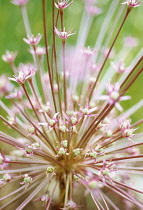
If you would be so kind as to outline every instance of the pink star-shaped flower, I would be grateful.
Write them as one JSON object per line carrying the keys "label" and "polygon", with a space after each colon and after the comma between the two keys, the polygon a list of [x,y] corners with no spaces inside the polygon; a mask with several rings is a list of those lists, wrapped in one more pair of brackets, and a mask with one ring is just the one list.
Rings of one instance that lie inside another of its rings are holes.
{"label": "pink star-shaped flower", "polygon": [[55,6],[60,10],[62,10],[70,6],[73,2],[72,0],[69,4],[68,2],[70,1],[68,0],[60,0],[62,1],[57,1],[59,2],[55,3]]}
{"label": "pink star-shaped flower", "polygon": [[130,7],[136,7],[141,6],[140,1],[134,0],[127,0],[121,4],[126,4]]}
{"label": "pink star-shaped flower", "polygon": [[33,33],[31,36],[27,35],[27,39],[25,38],[23,39],[27,44],[32,45],[38,45],[42,37],[42,36],[43,35],[39,34],[35,37],[34,37]]}
{"label": "pink star-shaped flower", "polygon": [[69,30],[66,32],[64,27],[64,31],[59,31],[55,26],[55,28],[54,32],[60,37],[58,38],[65,39],[66,39],[70,36],[75,34],[76,33],[71,33],[71,31]]}

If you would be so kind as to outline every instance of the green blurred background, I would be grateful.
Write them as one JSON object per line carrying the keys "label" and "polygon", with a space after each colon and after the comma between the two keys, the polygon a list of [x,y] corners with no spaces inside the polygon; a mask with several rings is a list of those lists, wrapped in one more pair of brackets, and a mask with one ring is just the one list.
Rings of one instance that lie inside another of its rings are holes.
{"label": "green blurred background", "polygon": [[[18,55],[16,59],[16,66],[20,62],[27,62],[32,61],[32,56],[27,52],[28,46],[27,44],[23,42],[23,38],[26,37],[25,31],[21,14],[19,7],[12,4],[10,0],[0,0],[0,30],[1,28],[0,37],[0,57],[8,49],[11,51],[19,51]],[[126,22],[117,42],[115,46],[116,50],[119,51],[122,45],[124,36],[131,36],[135,37],[139,39],[139,45],[130,52],[129,56],[125,62],[127,65],[131,61],[142,46],[143,42],[143,6],[141,6],[132,10]],[[71,29],[77,32],[77,34],[69,39],[68,38],[68,43],[72,45],[76,43],[76,39],[78,34],[80,24],[83,10],[84,7],[83,0],[75,0],[73,4],[65,11],[65,24],[66,28]],[[40,0],[30,0],[27,5],[28,14],[33,35],[39,33],[43,34],[42,15],[42,8]],[[98,5],[102,7],[103,13],[95,17],[87,41],[86,46],[91,45],[89,46],[93,47],[102,23],[104,19],[112,0],[101,1],[97,0]],[[130,107],[141,99],[143,98],[143,73],[131,87],[127,94],[129,94],[132,96],[132,100],[125,102],[121,105],[126,109]],[[11,77],[12,76],[12,72],[8,64],[4,63],[0,58],[0,74],[4,73]],[[51,12],[51,1],[47,0],[47,16],[49,32],[49,41],[52,35],[51,30],[51,24],[50,20]],[[142,118],[143,118],[143,112],[141,108],[132,116],[133,122]],[[120,3],[124,1],[120,1],[117,9],[118,11],[123,7],[125,8],[123,14],[125,14],[126,5],[120,5]],[[109,24],[109,33],[113,23],[113,19]],[[118,27],[123,17],[122,17],[117,25],[116,32]],[[43,39],[40,44],[43,45]]]}

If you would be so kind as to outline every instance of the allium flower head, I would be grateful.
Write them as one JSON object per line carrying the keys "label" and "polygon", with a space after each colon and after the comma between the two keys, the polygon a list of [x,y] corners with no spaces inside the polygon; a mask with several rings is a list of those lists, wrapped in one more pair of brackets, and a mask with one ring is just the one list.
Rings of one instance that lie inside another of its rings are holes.
{"label": "allium flower head", "polygon": [[[121,46],[116,44],[119,38],[124,40],[124,33],[120,37],[120,33],[125,27],[127,18],[133,7],[141,6],[139,1],[127,1],[123,3],[128,5],[126,11],[119,8],[119,0],[108,2],[109,10],[104,18],[104,7],[100,21],[96,16],[100,11],[97,0],[84,0],[84,5],[79,1],[60,0],[55,2],[51,0],[35,2],[41,4],[43,29],[43,47],[38,46],[42,36],[39,33],[36,37],[32,34],[25,6],[20,7],[26,31],[27,37],[23,39],[28,45],[29,51],[32,55],[28,53],[30,62],[24,65],[27,55],[19,65],[15,64],[16,54],[8,51],[2,58],[7,62],[14,73],[14,77],[4,75],[0,76],[0,94],[3,98],[0,102],[2,113],[0,118],[3,123],[0,138],[2,149],[0,155],[0,184],[1,188],[0,203],[0,209],[13,209],[20,210],[29,208],[48,210],[61,209],[65,210],[92,209],[104,210],[115,209],[143,209],[143,192],[140,181],[143,175],[143,169],[142,165],[143,155],[138,146],[143,145],[143,133],[138,129],[143,122],[141,114],[137,115],[139,120],[131,120],[133,114],[143,106],[142,94],[137,96],[142,98],[132,106],[133,102],[128,94],[130,88],[143,71],[142,63],[143,59],[143,52],[138,40],[137,52],[128,45]],[[67,38],[75,34],[70,31],[66,31],[64,27],[74,24],[77,29],[77,36],[73,36],[73,41]],[[72,3],[80,7],[81,14],[77,14],[68,8]],[[68,22],[72,15],[73,20],[76,15],[82,16],[80,25],[74,21]],[[15,0],[14,5],[24,5],[29,1]],[[10,81],[16,82],[12,87]],[[46,2],[48,6],[48,17]],[[112,25],[112,16],[114,19]],[[133,55],[129,56],[132,51]],[[104,19],[103,24],[100,23]],[[61,28],[60,32],[57,28]]]}

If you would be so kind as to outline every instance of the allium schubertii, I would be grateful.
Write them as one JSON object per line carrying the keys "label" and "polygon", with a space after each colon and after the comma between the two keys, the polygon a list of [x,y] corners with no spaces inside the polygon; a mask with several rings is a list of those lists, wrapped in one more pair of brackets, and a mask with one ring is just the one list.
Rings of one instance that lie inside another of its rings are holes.
{"label": "allium schubertii", "polygon": [[[97,209],[102,210],[117,209],[143,209],[141,179],[143,172],[142,162],[143,158],[138,146],[143,144],[143,133],[137,133],[143,119],[133,123],[131,121],[132,115],[143,106],[143,99],[124,111],[122,105],[132,99],[127,92],[143,70],[143,51],[141,47],[128,66],[124,63],[131,50],[138,46],[140,41],[130,35],[124,38],[124,45],[120,52],[115,51],[116,44],[133,10],[138,11],[141,2],[136,0],[118,1],[107,1],[108,10],[94,45],[90,47],[87,44],[88,35],[95,30],[91,25],[100,15],[104,15],[104,9],[99,8],[99,1],[93,0],[78,1],[78,7],[84,8],[80,28],[76,31],[67,28],[65,14],[76,5],[77,1],[59,0],[60,1],[41,0],[41,4],[43,19],[43,31],[40,35],[38,31],[36,36],[32,34],[26,10],[28,0],[12,0],[13,4],[20,8],[26,30],[26,34],[23,39],[32,57],[30,63],[15,65],[15,60],[18,53],[7,50],[2,57],[3,61],[9,64],[13,72],[7,79],[6,75],[1,75],[0,82],[1,108],[3,112],[1,119],[5,126],[5,132],[0,132],[0,139],[3,143],[0,156],[1,177],[0,182],[2,194],[0,200],[0,209],[29,209],[32,205],[33,209]],[[47,19],[47,6],[51,11],[51,20]],[[112,21],[111,34],[107,34],[109,23]],[[76,41],[76,45],[68,45],[71,38]],[[3,102],[8,99],[12,106],[8,106]],[[44,47],[38,45],[44,39]],[[49,32],[52,37],[49,42]],[[7,144],[9,149],[5,151]],[[115,13],[117,17],[113,20]]]}

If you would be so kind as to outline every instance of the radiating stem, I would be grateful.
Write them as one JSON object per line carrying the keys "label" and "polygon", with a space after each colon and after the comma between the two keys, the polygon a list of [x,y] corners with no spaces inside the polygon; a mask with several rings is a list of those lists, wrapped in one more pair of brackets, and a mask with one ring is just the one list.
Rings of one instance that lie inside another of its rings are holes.
{"label": "radiating stem", "polygon": [[29,95],[26,89],[24,84],[21,84],[21,85],[28,100],[30,104],[32,109],[34,112],[36,116],[38,121],[40,122],[39,116],[38,115],[33,105]]}
{"label": "radiating stem", "polygon": [[64,208],[65,208],[68,200],[69,190],[70,179],[70,175],[68,173],[66,181],[66,186],[64,187],[66,187],[65,191],[65,195]]}
{"label": "radiating stem", "polygon": [[[59,79],[58,68],[57,61],[56,48],[55,35],[54,28],[56,24],[55,25],[54,10],[55,4],[54,6],[54,1],[52,1],[52,20],[53,24],[52,31],[53,37],[52,52],[53,50],[52,54],[54,57],[55,64],[56,74],[56,80],[58,88],[58,97],[60,110],[61,116],[62,114],[62,107],[61,102],[62,104],[61,100],[61,96],[60,91],[61,93],[60,88]],[[57,18],[56,22],[57,22],[59,14],[59,13],[58,11]]]}
{"label": "radiating stem", "polygon": [[66,75],[65,60],[65,40],[62,40],[62,44],[63,58],[63,75],[64,85],[63,83],[64,87],[64,99],[65,111],[66,113],[67,107],[67,90],[66,79]]}
{"label": "radiating stem", "polygon": [[43,21],[44,35],[44,39],[46,50],[46,60],[48,69],[48,73],[49,77],[51,90],[52,94],[53,103],[54,103],[55,112],[57,112],[56,100],[55,99],[54,90],[53,86],[52,77],[50,65],[49,59],[48,46],[47,32],[46,19],[46,4],[45,0],[42,0],[42,4],[43,16]]}
{"label": "radiating stem", "polygon": [[115,43],[116,42],[122,28],[130,12],[130,9],[127,9],[125,16],[123,20],[117,33],[114,39],[108,52],[101,67],[100,68],[98,75],[97,75],[95,83],[94,83],[90,93],[89,96],[89,102],[91,98],[94,90],[96,86],[100,76],[105,65],[107,61],[113,47]]}

